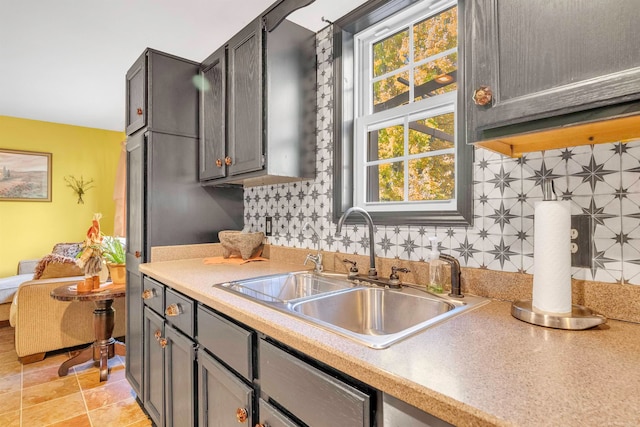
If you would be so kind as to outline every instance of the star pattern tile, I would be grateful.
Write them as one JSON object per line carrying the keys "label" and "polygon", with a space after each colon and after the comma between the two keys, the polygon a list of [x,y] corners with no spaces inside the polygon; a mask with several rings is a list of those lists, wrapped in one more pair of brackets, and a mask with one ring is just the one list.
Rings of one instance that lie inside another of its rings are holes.
{"label": "star pattern tile", "polygon": [[[543,152],[528,153],[518,159],[511,159],[484,149],[475,149],[474,176],[474,226],[466,228],[450,227],[429,227],[414,225],[378,226],[374,241],[377,256],[416,260],[427,259],[430,250],[428,237],[436,235],[441,242],[442,251],[458,257],[462,265],[476,268],[518,272],[531,274],[533,270],[533,206],[542,198],[539,186],[542,179],[554,179],[559,199],[571,201],[573,214],[582,213],[592,217],[603,247],[596,251],[592,269],[575,269],[574,277],[610,280],[640,285],[640,249],[636,249],[640,238],[640,140],[623,143],[615,142],[593,146],[581,146]],[[333,71],[332,30],[331,25],[317,34],[318,72],[317,76],[316,163],[316,179],[293,183],[244,188],[245,226],[254,231],[264,231],[264,215],[273,217],[273,235],[267,239],[270,243],[313,250],[320,246],[322,250],[364,253],[369,249],[368,231],[361,227],[346,227],[341,237],[334,237],[335,226],[332,215],[333,151]],[[320,238],[300,231],[305,221],[313,224],[320,234]]]}

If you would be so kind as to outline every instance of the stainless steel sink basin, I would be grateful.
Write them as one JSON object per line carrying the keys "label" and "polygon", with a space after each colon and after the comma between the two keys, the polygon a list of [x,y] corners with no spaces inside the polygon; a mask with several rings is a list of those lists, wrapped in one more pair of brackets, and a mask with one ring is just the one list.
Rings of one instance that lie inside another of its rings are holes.
{"label": "stainless steel sink basin", "polygon": [[244,295],[251,298],[265,302],[279,303],[286,303],[293,300],[314,296],[325,293],[347,289],[355,286],[348,281],[329,276],[319,275],[307,272],[293,273],[269,276],[242,281],[226,283],[221,286]]}
{"label": "stainless steel sink basin", "polygon": [[[471,307],[469,303],[441,297],[414,289],[406,288],[400,291],[380,288],[362,287],[344,293],[320,296],[291,304],[289,309],[307,320],[373,348],[385,348],[398,341],[461,312]],[[477,303],[476,297],[469,296],[469,302]]]}
{"label": "stainless steel sink basin", "polygon": [[378,349],[385,348],[403,339],[451,317],[488,302],[485,298],[467,295],[461,300],[433,294],[427,292],[416,285],[406,286],[399,290],[357,285],[348,280],[345,275],[317,274],[309,272],[296,272],[222,284],[217,286],[286,313],[370,347]]}

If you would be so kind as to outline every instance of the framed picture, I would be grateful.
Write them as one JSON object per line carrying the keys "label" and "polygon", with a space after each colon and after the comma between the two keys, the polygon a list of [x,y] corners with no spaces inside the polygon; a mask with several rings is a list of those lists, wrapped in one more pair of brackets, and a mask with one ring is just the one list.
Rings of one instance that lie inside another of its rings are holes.
{"label": "framed picture", "polygon": [[52,153],[47,153],[1,149],[0,147],[0,202],[5,201],[37,201],[50,202],[52,198],[51,193],[51,179]]}

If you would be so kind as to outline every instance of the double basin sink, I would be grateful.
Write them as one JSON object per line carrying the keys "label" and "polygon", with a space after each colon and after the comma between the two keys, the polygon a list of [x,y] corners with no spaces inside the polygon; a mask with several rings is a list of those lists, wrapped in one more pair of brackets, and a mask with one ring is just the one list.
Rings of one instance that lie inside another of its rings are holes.
{"label": "double basin sink", "polygon": [[386,348],[399,341],[444,320],[487,302],[484,298],[469,296],[460,299],[456,299],[429,293],[415,286],[404,286],[399,290],[373,286],[364,286],[347,279],[346,275],[317,273],[305,271],[257,278],[221,284],[216,286],[284,312],[360,343],[376,349]]}

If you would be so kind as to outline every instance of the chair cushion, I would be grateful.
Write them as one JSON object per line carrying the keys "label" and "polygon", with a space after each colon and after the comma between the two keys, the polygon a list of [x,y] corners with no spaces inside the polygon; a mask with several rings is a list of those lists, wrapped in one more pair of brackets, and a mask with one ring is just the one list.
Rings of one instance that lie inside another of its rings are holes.
{"label": "chair cushion", "polygon": [[83,270],[77,266],[75,258],[67,257],[55,254],[49,254],[41,259],[35,269],[33,277],[34,280],[40,279],[51,278],[65,277],[80,276],[84,275]]}
{"label": "chair cushion", "polygon": [[20,284],[25,282],[31,280],[33,275],[29,273],[30,274],[24,274],[6,277],[0,279],[0,304],[5,303],[10,303],[12,300],[14,295]]}

